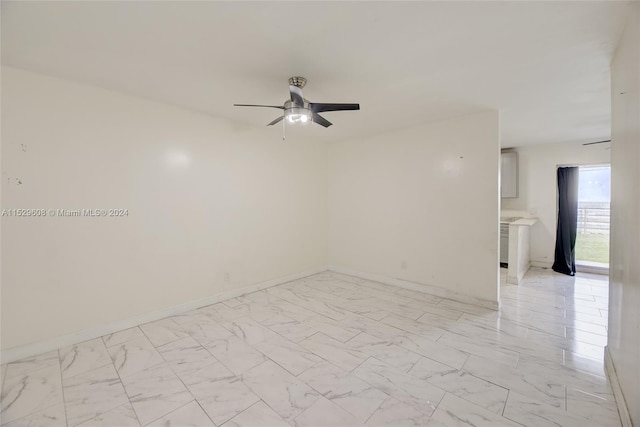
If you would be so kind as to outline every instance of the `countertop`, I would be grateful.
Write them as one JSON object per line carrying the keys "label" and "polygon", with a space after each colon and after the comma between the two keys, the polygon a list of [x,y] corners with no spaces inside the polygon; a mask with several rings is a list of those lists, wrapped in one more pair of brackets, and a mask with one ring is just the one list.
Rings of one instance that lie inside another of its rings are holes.
{"label": "countertop", "polygon": [[518,226],[531,226],[535,224],[538,220],[537,218],[520,218],[516,220],[511,220],[511,222],[508,218],[502,219],[501,217],[500,223],[502,224],[506,224]]}

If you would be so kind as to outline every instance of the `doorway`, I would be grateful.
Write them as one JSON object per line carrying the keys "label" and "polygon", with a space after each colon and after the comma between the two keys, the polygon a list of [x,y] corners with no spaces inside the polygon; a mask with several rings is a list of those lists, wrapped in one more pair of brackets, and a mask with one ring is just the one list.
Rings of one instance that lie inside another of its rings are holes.
{"label": "doorway", "polygon": [[603,270],[609,268],[610,205],[610,187],[611,171],[610,164],[603,165],[579,166],[578,215],[575,250],[576,266],[582,270]]}

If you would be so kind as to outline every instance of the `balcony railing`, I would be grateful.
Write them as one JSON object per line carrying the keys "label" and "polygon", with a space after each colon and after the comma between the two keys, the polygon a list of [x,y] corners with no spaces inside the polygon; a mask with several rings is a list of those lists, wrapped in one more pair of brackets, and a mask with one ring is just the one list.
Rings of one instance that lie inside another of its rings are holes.
{"label": "balcony railing", "polygon": [[579,202],[578,207],[578,221],[577,232],[583,234],[609,234],[610,218],[610,204],[607,202]]}

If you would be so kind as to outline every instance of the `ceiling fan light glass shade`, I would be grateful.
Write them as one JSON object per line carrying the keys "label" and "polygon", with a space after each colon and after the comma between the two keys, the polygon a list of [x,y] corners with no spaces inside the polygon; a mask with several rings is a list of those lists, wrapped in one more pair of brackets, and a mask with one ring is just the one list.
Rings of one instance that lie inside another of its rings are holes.
{"label": "ceiling fan light glass shade", "polygon": [[306,108],[301,108],[295,107],[297,108],[290,108],[285,111],[285,116],[287,120],[291,123],[306,123],[310,121],[311,115],[310,111]]}

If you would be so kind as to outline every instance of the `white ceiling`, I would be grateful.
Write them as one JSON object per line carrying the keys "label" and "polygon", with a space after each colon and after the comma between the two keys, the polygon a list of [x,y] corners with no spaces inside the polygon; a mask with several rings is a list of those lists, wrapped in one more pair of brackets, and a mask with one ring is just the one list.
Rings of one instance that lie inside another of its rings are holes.
{"label": "white ceiling", "polygon": [[[330,141],[363,136],[490,108],[501,110],[502,147],[569,141],[598,141],[610,137],[609,64],[625,18],[627,2],[167,2],[2,2],[2,64],[84,82],[260,126],[278,116],[278,110],[233,108],[232,103],[281,104],[288,96],[287,78],[295,74],[309,78],[304,97],[316,102],[360,102],[362,111],[324,113],[335,125],[327,129],[313,125],[304,130],[312,136]],[[273,126],[264,130],[278,136],[282,129]]]}

